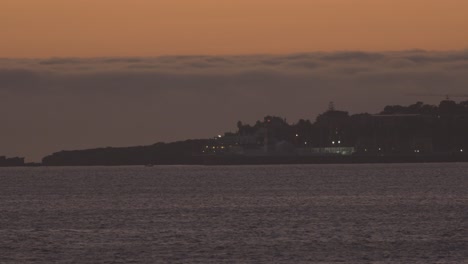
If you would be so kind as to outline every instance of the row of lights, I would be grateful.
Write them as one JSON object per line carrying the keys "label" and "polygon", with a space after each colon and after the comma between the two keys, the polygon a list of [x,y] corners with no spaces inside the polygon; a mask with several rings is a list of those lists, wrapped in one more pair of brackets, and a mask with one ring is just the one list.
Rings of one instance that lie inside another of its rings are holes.
{"label": "row of lights", "polygon": [[[214,146],[213,146],[210,148],[215,149],[220,148],[221,149],[225,149],[225,146],[220,146],[218,147]],[[205,146],[206,149],[209,149],[210,147],[211,146]]]}
{"label": "row of lights", "polygon": [[[332,141],[332,144],[335,145],[335,143],[340,144],[341,144],[341,141],[339,140],[337,141]],[[418,150],[414,150],[415,153],[420,153],[420,150],[416,149]],[[219,135],[216,137],[221,138],[222,138],[222,135]],[[460,149],[460,152],[464,152],[464,149]],[[222,146],[219,148],[223,149],[226,147]],[[299,137],[299,134],[294,135],[297,137]],[[377,149],[380,151],[383,149],[379,148]],[[214,146],[211,148],[215,149],[216,147]],[[305,145],[307,145],[307,142],[304,142]],[[209,146],[206,146],[206,148],[209,148]],[[367,149],[365,149],[365,152],[367,152]]]}

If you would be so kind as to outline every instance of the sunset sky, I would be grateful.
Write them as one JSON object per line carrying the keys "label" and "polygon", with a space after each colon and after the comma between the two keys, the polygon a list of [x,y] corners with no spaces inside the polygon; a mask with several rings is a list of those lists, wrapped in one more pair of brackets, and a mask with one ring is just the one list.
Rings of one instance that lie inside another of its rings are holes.
{"label": "sunset sky", "polygon": [[0,57],[62,57],[149,56],[191,54],[210,54],[290,53],[315,51],[358,50],[403,50],[410,49],[443,50],[468,49],[468,1],[464,0],[81,0],[77,1],[55,0],[0,0]]}
{"label": "sunset sky", "polygon": [[407,93],[430,93],[435,94],[468,93],[468,0],[0,0],[0,156],[25,156],[28,161],[40,161],[44,156],[60,150],[115,146],[149,145],[161,141],[167,142],[192,138],[207,138],[235,129],[236,122],[253,123],[267,115],[282,116],[292,124],[301,118],[313,120],[333,101],[338,109],[347,110],[352,114],[365,112],[376,113],[388,104],[409,104],[419,101],[436,104],[445,97],[413,97]]}

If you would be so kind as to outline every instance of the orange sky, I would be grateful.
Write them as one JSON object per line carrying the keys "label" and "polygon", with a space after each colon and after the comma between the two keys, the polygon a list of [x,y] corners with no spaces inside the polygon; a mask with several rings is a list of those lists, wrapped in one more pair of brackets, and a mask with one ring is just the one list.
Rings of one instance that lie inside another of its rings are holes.
{"label": "orange sky", "polygon": [[151,56],[181,54],[237,54],[260,53],[288,53],[314,51],[349,50],[399,50],[416,48],[434,50],[468,49],[468,0],[462,0],[39,0],[0,0],[0,57],[27,57],[74,56],[78,57],[113,56]]}

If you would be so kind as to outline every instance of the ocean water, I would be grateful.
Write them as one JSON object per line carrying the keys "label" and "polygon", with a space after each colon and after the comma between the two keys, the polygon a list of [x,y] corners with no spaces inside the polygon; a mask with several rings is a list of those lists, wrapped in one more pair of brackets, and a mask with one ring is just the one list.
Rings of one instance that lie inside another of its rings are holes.
{"label": "ocean water", "polygon": [[468,263],[468,164],[452,164],[320,165],[264,166],[172,166],[138,167],[0,168],[0,263]]}

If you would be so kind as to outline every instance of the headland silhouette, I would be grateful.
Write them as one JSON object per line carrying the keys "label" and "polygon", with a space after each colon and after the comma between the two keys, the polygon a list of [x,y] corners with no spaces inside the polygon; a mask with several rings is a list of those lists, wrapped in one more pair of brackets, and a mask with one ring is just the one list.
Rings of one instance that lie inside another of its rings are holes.
{"label": "headland silhouette", "polygon": [[332,102],[326,111],[318,116],[314,122],[302,119],[293,124],[289,124],[286,119],[275,116],[267,116],[252,125],[237,121],[237,132],[229,132],[206,139],[194,139],[170,143],[157,143],[152,145],[120,148],[103,148],[57,152],[43,158],[42,165],[51,166],[136,165],[159,164],[163,165],[178,164],[280,164],[303,163],[352,163],[395,162],[435,162],[468,161],[468,101],[456,102],[447,98],[438,105],[431,105],[420,102],[407,106],[395,105],[386,106],[382,111],[376,114],[363,113],[350,115],[347,111],[337,110]]}

